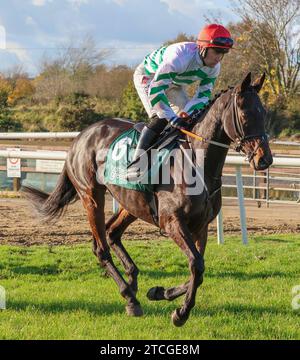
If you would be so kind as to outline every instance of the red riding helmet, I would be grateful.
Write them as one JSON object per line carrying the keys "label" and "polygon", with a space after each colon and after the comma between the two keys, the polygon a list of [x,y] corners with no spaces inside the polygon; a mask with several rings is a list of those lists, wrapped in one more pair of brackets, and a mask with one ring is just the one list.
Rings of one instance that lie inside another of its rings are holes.
{"label": "red riding helmet", "polygon": [[224,26],[217,24],[210,24],[206,26],[200,31],[200,32],[198,36],[197,43],[200,47],[205,48],[212,47],[216,48],[231,49],[234,43],[230,33]]}

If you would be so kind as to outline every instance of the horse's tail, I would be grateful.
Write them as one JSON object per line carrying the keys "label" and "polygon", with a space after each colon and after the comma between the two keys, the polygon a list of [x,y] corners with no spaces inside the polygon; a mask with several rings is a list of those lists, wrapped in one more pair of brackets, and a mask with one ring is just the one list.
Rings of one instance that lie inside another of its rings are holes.
{"label": "horse's tail", "polygon": [[43,221],[49,221],[60,218],[63,214],[64,208],[69,204],[77,200],[77,193],[75,188],[69,178],[67,172],[65,165],[59,178],[56,186],[54,190],[51,194],[46,193],[28,186],[23,186],[21,191],[25,196],[31,203],[36,211]]}

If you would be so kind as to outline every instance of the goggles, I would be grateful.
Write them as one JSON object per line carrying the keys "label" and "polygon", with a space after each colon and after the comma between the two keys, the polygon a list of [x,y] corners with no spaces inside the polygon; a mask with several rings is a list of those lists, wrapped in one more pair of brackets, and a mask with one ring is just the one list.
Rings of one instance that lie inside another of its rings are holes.
{"label": "goggles", "polygon": [[234,42],[233,39],[225,37],[218,37],[211,40],[199,40],[197,41],[204,42],[211,44],[215,46],[228,48],[232,48]]}

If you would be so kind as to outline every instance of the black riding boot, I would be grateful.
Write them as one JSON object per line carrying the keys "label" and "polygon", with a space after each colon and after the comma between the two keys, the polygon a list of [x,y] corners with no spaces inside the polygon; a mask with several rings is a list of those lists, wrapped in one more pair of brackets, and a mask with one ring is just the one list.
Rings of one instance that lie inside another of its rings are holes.
{"label": "black riding boot", "polygon": [[159,135],[159,134],[146,126],[145,126],[142,131],[133,157],[132,160],[131,165],[128,166],[127,174],[127,178],[129,181],[133,179],[136,180],[137,176],[145,170],[146,169],[140,169],[140,165],[138,160],[134,165],[133,163],[138,157],[140,155],[144,156],[143,153],[145,151],[158,139]]}

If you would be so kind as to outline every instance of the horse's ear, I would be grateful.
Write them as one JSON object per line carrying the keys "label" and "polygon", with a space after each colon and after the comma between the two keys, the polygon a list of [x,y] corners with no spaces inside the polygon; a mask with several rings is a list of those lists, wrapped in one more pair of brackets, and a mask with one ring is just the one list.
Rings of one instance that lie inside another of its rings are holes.
{"label": "horse's ear", "polygon": [[241,92],[243,92],[247,90],[251,84],[251,72],[249,72],[243,81],[241,85]]}
{"label": "horse's ear", "polygon": [[263,74],[260,78],[256,79],[254,83],[252,84],[253,88],[257,91],[258,94],[261,89],[265,80],[265,73],[263,73]]}

